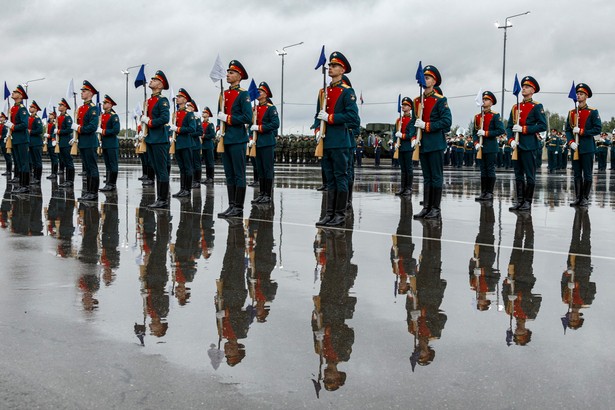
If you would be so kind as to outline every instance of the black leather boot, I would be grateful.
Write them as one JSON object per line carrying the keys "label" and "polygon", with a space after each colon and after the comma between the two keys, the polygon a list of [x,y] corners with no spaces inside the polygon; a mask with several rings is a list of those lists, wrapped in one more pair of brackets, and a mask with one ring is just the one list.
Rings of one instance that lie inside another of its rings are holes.
{"label": "black leather boot", "polygon": [[235,196],[236,186],[234,185],[227,185],[227,192],[228,196],[229,206],[226,210],[216,215],[220,218],[226,218],[228,213],[232,210],[234,206]]}
{"label": "black leather boot", "polygon": [[327,191],[326,206],[325,216],[315,223],[316,226],[324,226],[333,218],[335,210],[336,191]]}
{"label": "black leather boot", "polygon": [[226,216],[227,218],[238,217],[243,216],[243,209],[245,198],[246,191],[246,187],[236,187],[235,192],[235,196],[234,205],[230,212]]}
{"label": "black leather boot", "polygon": [[179,191],[172,195],[172,197],[176,198],[180,197],[184,190],[185,184],[185,175],[182,173],[180,173],[180,187]]}
{"label": "black leather boot", "polygon": [[413,188],[413,173],[406,173],[406,179],[405,190],[402,196],[406,197],[410,197],[412,196]]}
{"label": "black leather boot", "polygon": [[475,197],[475,201],[481,201],[485,200],[485,196],[487,188],[487,177],[481,177],[481,194],[477,197]]}
{"label": "black leather boot", "polygon": [[324,226],[331,227],[336,227],[344,225],[345,221],[345,211],[348,199],[348,192],[343,192],[337,191],[336,195],[335,204],[334,216]]}
{"label": "black leather boot", "polygon": [[424,185],[423,194],[423,207],[421,211],[413,216],[414,219],[421,219],[425,217],[430,211],[431,205],[430,201],[431,199],[431,193],[432,187],[428,185]]}
{"label": "black leather boot", "polygon": [[583,181],[582,184],[582,190],[581,201],[579,202],[579,206],[584,207],[588,207],[590,204],[589,199],[589,195],[591,191],[592,183],[592,181]]}
{"label": "black leather boot", "polygon": [[535,185],[533,184],[527,184],[526,187],[524,197],[524,201],[523,203],[518,209],[519,212],[531,212],[531,207],[533,199],[534,189]]}
{"label": "black leather boot", "polygon": [[406,183],[407,175],[404,171],[401,175],[400,189],[396,192],[395,193],[396,196],[403,196],[406,191]]}
{"label": "black leather boot", "polygon": [[524,201],[525,184],[524,181],[518,181],[517,179],[516,184],[516,190],[517,202],[512,205],[514,206],[509,207],[509,211],[515,211],[517,210],[523,205]]}
{"label": "black leather boot", "polygon": [[430,202],[431,206],[429,213],[424,216],[424,219],[437,219],[441,217],[441,212],[440,208],[442,193],[442,187],[431,187],[431,198]]}

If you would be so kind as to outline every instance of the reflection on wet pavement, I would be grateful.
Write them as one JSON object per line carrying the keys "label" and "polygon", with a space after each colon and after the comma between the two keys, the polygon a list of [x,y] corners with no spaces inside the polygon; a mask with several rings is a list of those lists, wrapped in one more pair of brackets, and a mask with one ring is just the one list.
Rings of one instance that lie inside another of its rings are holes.
{"label": "reflection on wet pavement", "polygon": [[273,205],[254,205],[244,219],[219,220],[215,215],[226,206],[226,190],[219,184],[194,190],[191,198],[172,201],[170,211],[150,210],[145,205],[154,201],[154,190],[139,184],[137,168],[122,172],[117,194],[102,195],[98,204],[77,204],[73,190],[60,190],[54,182],[25,197],[13,195],[7,183],[0,206],[0,237],[5,249],[0,296],[18,295],[30,310],[71,323],[84,321],[104,339],[135,347],[134,356],[157,357],[189,374],[214,375],[219,383],[236,385],[243,395],[272,403],[271,407],[317,407],[321,404],[339,407],[362,406],[367,399],[393,405],[411,389],[417,407],[464,398],[465,406],[523,407],[530,402],[518,397],[519,389],[533,391],[531,406],[586,404],[605,408],[615,397],[613,392],[594,394],[599,387],[587,384],[568,402],[558,393],[577,386],[560,368],[572,357],[578,380],[608,380],[614,373],[612,348],[608,342],[615,337],[609,296],[614,290],[611,223],[615,200],[615,174],[598,174],[591,205],[588,210],[568,208],[571,188],[567,176],[540,174],[531,216],[508,212],[512,194],[512,173],[499,175],[494,204],[473,201],[480,188],[479,174],[471,171],[446,171],[442,222],[412,220],[422,194],[417,183],[412,198],[393,197],[399,180],[396,171],[358,169],[353,213],[345,229],[315,229],[314,222],[320,218],[324,194],[314,190],[320,183],[319,168],[286,166],[278,171]]}

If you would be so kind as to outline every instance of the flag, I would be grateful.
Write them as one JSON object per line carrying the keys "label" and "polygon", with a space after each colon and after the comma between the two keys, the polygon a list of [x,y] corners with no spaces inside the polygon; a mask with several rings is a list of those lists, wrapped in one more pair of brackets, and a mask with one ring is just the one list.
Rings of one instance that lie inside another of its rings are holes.
{"label": "flag", "polygon": [[10,96],[11,94],[7,86],[6,80],[4,83],[4,100],[7,100]]}
{"label": "flag", "polygon": [[572,84],[568,97],[568,98],[572,99],[576,104],[577,102],[576,89],[574,81],[573,80]]}
{"label": "flag", "polygon": [[135,118],[137,118],[141,117],[142,113],[142,109],[140,105],[141,104],[137,104],[134,109],[133,113]]}
{"label": "flag", "polygon": [[401,94],[399,94],[398,97],[397,107],[397,111],[400,115],[402,111],[401,108]]}
{"label": "flag", "polygon": [[8,118],[9,116],[9,102],[7,98],[4,102],[4,103],[2,111]]}
{"label": "flag", "polygon": [[325,51],[325,47],[323,44],[321,51],[315,70],[316,70],[322,66],[323,66],[323,68],[326,63]]}
{"label": "flag", "polygon": [[254,80],[255,79],[252,79],[248,89],[248,91],[250,99],[251,102],[257,99],[259,95],[258,87],[257,86]]}
{"label": "flag", "polygon": [[96,103],[99,116],[101,113],[101,108],[100,97],[100,93],[97,93],[96,96]]}
{"label": "flag", "polygon": [[361,90],[360,99],[360,104],[362,105],[364,104],[363,95],[362,97],[362,92]]}
{"label": "flag", "polygon": [[210,78],[214,83],[223,79],[226,77],[226,70],[225,70],[223,65],[219,54],[218,54],[211,71],[209,77],[210,75]]}
{"label": "flag", "polygon": [[47,107],[44,107],[43,112],[41,118],[42,121],[45,122],[47,118]]}
{"label": "flag", "polygon": [[[74,81],[75,80],[71,79],[68,86],[66,96],[66,98],[69,102],[72,97],[73,99],[75,95],[74,86]],[[78,107],[74,107],[75,109]]]}
{"label": "flag", "polygon": [[144,64],[142,64],[136,77],[134,82],[135,88],[139,88],[141,86],[145,86],[147,82],[145,74]]}
{"label": "flag", "polygon": [[482,102],[482,87],[478,92],[475,98],[475,102],[478,107],[482,107],[483,103]]}
{"label": "flag", "polygon": [[423,88],[427,87],[426,86],[426,82],[422,65],[422,62],[420,61],[418,66],[415,78],[416,78],[418,84]]}
{"label": "flag", "polygon": [[518,97],[519,94],[521,90],[521,88],[520,84],[518,80],[517,74],[515,74],[515,78],[513,88],[513,94]]}

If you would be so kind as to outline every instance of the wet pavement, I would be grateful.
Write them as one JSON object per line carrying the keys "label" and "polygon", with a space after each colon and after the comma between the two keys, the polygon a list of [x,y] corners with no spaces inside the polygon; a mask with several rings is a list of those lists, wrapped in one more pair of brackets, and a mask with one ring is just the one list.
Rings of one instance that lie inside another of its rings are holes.
{"label": "wet pavement", "polygon": [[[153,212],[143,206],[154,201],[154,189],[140,186],[138,167],[123,167],[115,195],[100,194],[98,205],[88,206],[74,202],[82,190],[64,191],[44,179],[40,192],[15,197],[1,180],[0,237],[2,248],[0,283],[0,407],[7,408],[389,408],[400,407],[419,408],[614,408],[615,398],[611,381],[615,375],[613,298],[615,287],[613,244],[615,173],[597,173],[588,211],[571,209],[571,175],[539,173],[531,217],[508,212],[514,182],[510,171],[499,174],[493,206],[475,203],[481,185],[477,170],[445,170],[442,223],[411,220],[422,197],[419,171],[412,198],[394,197],[400,175],[394,169],[357,168],[353,213],[346,229],[316,229],[324,194],[313,189],[320,184],[320,168],[288,165],[277,168],[273,207],[248,206],[254,192],[249,187],[243,220],[225,220],[215,217],[228,206],[220,169],[214,186],[203,186],[188,201],[172,200],[170,210]],[[180,182],[175,173],[170,187],[174,193]]]}

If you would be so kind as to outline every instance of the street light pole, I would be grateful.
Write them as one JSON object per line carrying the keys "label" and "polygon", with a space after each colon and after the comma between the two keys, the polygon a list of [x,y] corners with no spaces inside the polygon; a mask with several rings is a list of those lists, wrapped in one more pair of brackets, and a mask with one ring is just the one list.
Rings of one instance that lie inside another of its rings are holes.
{"label": "street light pole", "polygon": [[284,134],[284,128],[283,124],[284,114],[284,58],[287,53],[285,50],[292,47],[302,45],[303,41],[298,43],[294,44],[283,47],[281,51],[276,50],[277,54],[282,57],[281,74],[281,99],[280,122],[280,135],[283,136]]}
{"label": "street light pole", "polygon": [[[43,78],[33,79],[34,80],[29,80],[24,83],[26,94],[28,94],[28,89],[29,83],[39,81],[45,80],[44,76]],[[27,104],[27,98],[26,100],[26,106]]]}
{"label": "street light pole", "polygon": [[132,66],[125,69],[120,72],[126,76],[126,85],[125,102],[126,106],[125,119],[125,138],[128,138],[128,134],[129,114],[129,107],[128,92],[129,74],[129,70],[135,68],[140,67],[140,65],[135,65],[137,66]]}
{"label": "street light pole", "polygon": [[504,108],[505,86],[505,75],[506,53],[507,29],[512,27],[512,24],[509,23],[509,20],[515,17],[530,14],[530,10],[526,12],[506,17],[504,25],[502,27],[497,21],[495,24],[496,28],[500,29],[504,29],[503,59],[502,79],[501,96],[501,101],[502,113],[504,113]]}

